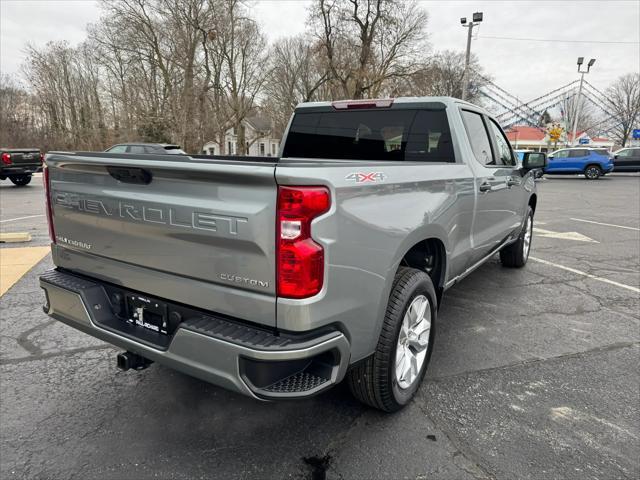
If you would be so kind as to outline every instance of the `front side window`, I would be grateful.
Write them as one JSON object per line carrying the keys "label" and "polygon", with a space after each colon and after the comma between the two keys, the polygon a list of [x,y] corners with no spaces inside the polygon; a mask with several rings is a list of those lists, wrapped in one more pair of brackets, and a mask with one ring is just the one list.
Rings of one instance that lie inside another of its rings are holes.
{"label": "front side window", "polygon": [[462,116],[466,131],[475,157],[478,162],[483,165],[495,165],[496,163],[493,157],[489,138],[482,116],[478,113],[466,110],[462,110]]}
{"label": "front side window", "polygon": [[515,165],[515,162],[510,145],[508,141],[501,130],[495,122],[490,118],[489,125],[495,139],[497,147],[498,164],[509,166]]}
{"label": "front side window", "polygon": [[555,158],[567,158],[569,155],[569,150],[562,150],[554,153],[553,156]]}
{"label": "front side window", "polygon": [[133,145],[129,147],[129,153],[137,154],[141,154],[148,153],[145,148],[144,146],[137,145]]}
{"label": "front side window", "polygon": [[[629,149],[625,150],[623,150],[617,153],[616,155],[617,155],[620,157],[631,157],[633,152],[633,150]],[[640,150],[638,150],[638,154],[640,154]]]}
{"label": "front side window", "polygon": [[393,109],[313,112],[299,112],[295,114],[284,147],[283,157],[394,161],[441,162],[455,162],[447,116],[443,110]]}

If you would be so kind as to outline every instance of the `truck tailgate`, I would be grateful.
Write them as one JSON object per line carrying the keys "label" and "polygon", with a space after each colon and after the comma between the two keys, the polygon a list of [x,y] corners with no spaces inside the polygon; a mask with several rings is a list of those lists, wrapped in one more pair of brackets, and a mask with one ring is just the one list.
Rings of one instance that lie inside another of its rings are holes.
{"label": "truck tailgate", "polygon": [[275,326],[275,224],[277,189],[274,177],[274,163],[219,160],[193,160],[186,156],[178,158],[174,156],[56,153],[47,155],[53,221],[57,245],[54,249],[54,259],[57,265],[153,295],[232,316],[252,316],[244,320]]}

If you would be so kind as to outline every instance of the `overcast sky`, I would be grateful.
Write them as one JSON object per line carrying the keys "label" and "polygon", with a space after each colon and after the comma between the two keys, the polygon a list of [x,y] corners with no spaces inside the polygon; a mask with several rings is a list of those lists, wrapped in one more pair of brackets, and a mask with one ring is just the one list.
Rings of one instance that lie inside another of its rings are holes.
{"label": "overcast sky", "polygon": [[[464,50],[466,42],[466,30],[460,26],[459,19],[463,16],[470,18],[474,11],[483,11],[484,18],[472,46],[486,72],[492,76],[497,84],[526,101],[576,79],[576,57],[581,56],[598,59],[587,79],[597,87],[603,89],[620,74],[640,71],[640,1],[601,1],[487,1],[467,2],[421,1],[429,15],[428,31],[433,50]],[[3,73],[16,73],[24,59],[24,47],[27,41],[40,45],[52,40],[66,40],[75,45],[86,37],[86,25],[99,19],[100,11],[96,1],[88,0],[0,0],[0,68]],[[308,0],[260,0],[253,7],[254,15],[271,41],[283,36],[293,35],[305,31]],[[557,42],[537,41],[529,39],[551,39]],[[508,37],[514,39],[496,39],[487,37]]]}

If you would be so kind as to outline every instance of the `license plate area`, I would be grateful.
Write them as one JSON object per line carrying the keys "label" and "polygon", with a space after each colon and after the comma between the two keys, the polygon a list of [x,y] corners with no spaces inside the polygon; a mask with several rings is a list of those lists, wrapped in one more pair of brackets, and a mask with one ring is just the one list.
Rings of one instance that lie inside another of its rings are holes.
{"label": "license plate area", "polygon": [[103,327],[119,333],[156,348],[165,349],[169,346],[173,337],[181,322],[197,314],[189,309],[162,299],[129,290],[124,289],[107,284],[103,284],[103,288],[108,300],[110,315],[105,315],[97,322]]}
{"label": "license plate area", "polygon": [[168,307],[164,302],[145,296],[134,294],[127,294],[126,298],[127,314],[127,321],[140,327],[166,335],[171,335],[176,326],[172,329],[168,320]]}

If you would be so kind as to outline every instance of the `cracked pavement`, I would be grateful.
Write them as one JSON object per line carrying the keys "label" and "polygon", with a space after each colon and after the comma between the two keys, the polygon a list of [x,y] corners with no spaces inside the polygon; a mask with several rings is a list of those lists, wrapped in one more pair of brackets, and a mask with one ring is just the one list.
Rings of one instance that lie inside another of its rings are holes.
{"label": "cracked pavement", "polygon": [[[640,475],[640,299],[638,293],[531,260],[523,270],[503,269],[495,258],[446,293],[438,318],[436,340],[430,368],[414,403],[392,416],[371,410],[354,401],[343,385],[305,402],[260,403],[154,364],[144,372],[119,372],[115,365],[115,348],[48,318],[41,310],[43,299],[36,277],[53,265],[47,256],[0,298],[0,478],[109,478],[339,479],[637,479]],[[640,284],[640,232],[570,220],[574,218],[640,228],[640,176],[613,174],[593,183],[578,177],[551,177],[540,182],[537,219],[545,230],[582,233],[599,243],[534,237],[532,256],[637,288]],[[39,180],[23,190],[0,184],[2,220],[44,213]],[[47,244],[45,217],[1,224],[6,231],[30,231],[35,239],[30,245]]]}

